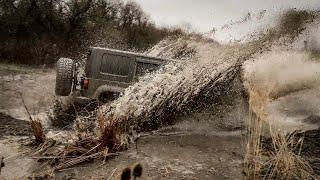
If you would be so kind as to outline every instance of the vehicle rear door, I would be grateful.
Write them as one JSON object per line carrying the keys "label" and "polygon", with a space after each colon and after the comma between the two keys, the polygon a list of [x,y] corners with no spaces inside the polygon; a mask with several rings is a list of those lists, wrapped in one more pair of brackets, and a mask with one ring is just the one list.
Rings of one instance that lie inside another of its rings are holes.
{"label": "vehicle rear door", "polygon": [[119,82],[130,83],[132,80],[134,75],[135,65],[135,58],[133,55],[120,52],[116,51],[106,51],[106,52],[102,54],[99,78],[101,79]]}

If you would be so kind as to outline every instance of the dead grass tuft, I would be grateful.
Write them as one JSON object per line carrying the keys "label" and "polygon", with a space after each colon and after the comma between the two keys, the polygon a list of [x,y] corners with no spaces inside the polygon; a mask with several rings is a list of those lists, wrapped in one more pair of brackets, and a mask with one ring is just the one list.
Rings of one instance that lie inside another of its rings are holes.
{"label": "dead grass tuft", "polygon": [[44,143],[46,138],[44,133],[42,123],[38,120],[31,120],[30,125],[31,123],[31,126],[32,132],[35,138],[35,142],[39,144],[40,144]]}
{"label": "dead grass tuft", "polygon": [[22,103],[28,115],[30,122],[32,132],[35,138],[35,142],[38,144],[40,144],[44,143],[46,138],[44,133],[42,123],[41,124],[40,120],[34,120],[31,115],[30,111],[28,109],[23,97],[21,93],[20,94],[20,98],[21,96]]}
{"label": "dead grass tuft", "polygon": [[104,164],[107,158],[119,155],[122,150],[124,149],[125,145],[121,140],[121,132],[118,125],[116,120],[112,118],[106,119],[101,112],[97,119],[100,131],[100,137],[93,136],[87,135],[89,136],[79,136],[79,139],[73,144],[66,147],[60,154],[57,158],[59,162],[54,168],[54,170],[60,170],[74,166],[83,162],[89,161],[93,159],[102,158]]}
{"label": "dead grass tuft", "polygon": [[105,122],[106,124],[104,115],[101,111],[99,112],[98,113],[98,126],[101,134],[103,134],[105,129]]}
{"label": "dead grass tuft", "polygon": [[[315,179],[319,178],[305,159],[300,156],[301,149],[303,144],[303,138],[295,138],[295,132],[288,135],[276,127],[270,125],[267,121],[267,116],[265,113],[265,108],[269,100],[268,92],[261,92],[251,89],[249,91],[250,117],[247,124],[248,128],[248,132],[246,148],[246,154],[244,164],[244,170],[246,175],[246,179],[311,179]],[[270,136],[266,142],[264,135]]]}
{"label": "dead grass tuft", "polygon": [[114,116],[109,116],[109,119],[107,120],[106,121],[103,115],[99,117],[99,118],[100,131],[102,132],[100,137],[101,145],[104,148],[108,148],[110,152],[116,152],[122,149],[123,145],[123,144],[121,141],[121,132],[118,125],[117,126],[117,121],[112,117]]}
{"label": "dead grass tuft", "polygon": [[[300,138],[297,142],[295,137],[295,133],[293,133],[288,136],[286,136],[283,132],[279,131],[273,131],[271,127],[272,143],[273,150],[269,151],[269,156],[270,158],[263,166],[262,172],[264,172],[264,179],[275,179],[279,178],[290,179],[317,179],[317,175],[313,171],[313,170],[306,160],[300,156],[300,150],[303,144],[303,138]],[[297,148],[298,150],[298,154],[294,153]]]}
{"label": "dead grass tuft", "polygon": [[[303,144],[303,139],[301,138],[297,141],[294,134],[291,134],[287,136],[280,130],[274,130],[277,128],[270,126],[270,132],[271,137],[267,143],[268,144],[264,144],[264,139],[262,135],[262,126],[261,120],[257,123],[250,129],[251,133],[248,138],[247,143],[246,156],[244,166],[245,164],[245,169],[246,179],[304,179],[315,179],[319,178],[313,171],[313,170],[309,164],[305,159],[300,156],[300,153],[294,153],[299,152]],[[271,148],[266,148],[266,146],[271,146]]]}

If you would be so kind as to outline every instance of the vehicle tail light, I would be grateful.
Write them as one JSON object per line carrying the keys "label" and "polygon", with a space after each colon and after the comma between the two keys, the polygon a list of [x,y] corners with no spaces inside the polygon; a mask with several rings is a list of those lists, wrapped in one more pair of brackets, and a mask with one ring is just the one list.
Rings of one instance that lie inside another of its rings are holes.
{"label": "vehicle tail light", "polygon": [[88,89],[89,85],[89,79],[83,79],[83,87],[84,89]]}

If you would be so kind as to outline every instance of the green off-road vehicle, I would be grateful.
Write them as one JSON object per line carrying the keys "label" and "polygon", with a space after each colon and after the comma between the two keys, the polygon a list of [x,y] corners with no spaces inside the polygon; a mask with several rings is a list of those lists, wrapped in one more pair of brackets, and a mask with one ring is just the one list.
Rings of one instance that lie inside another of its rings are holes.
{"label": "green off-road vehicle", "polygon": [[136,53],[122,51],[98,47],[94,47],[89,50],[84,73],[83,75],[79,75],[79,65],[71,59],[65,58],[60,58],[57,63],[56,84],[55,93],[59,96],[68,96],[72,93],[79,92],[81,97],[86,97],[92,99],[97,99],[103,102],[111,101],[115,99],[129,86],[138,80],[138,77],[150,72],[154,71],[160,68],[160,66],[175,60],[171,60],[148,56]]}

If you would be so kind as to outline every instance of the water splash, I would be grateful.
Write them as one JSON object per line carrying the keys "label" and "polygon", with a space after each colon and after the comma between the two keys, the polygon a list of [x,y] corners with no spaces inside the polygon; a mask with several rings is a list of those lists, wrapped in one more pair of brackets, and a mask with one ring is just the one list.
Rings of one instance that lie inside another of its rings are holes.
{"label": "water splash", "polygon": [[[142,78],[140,81],[126,90],[124,95],[114,102],[109,106],[104,106],[103,110],[108,118],[112,117],[118,120],[119,124],[128,125],[143,123],[147,122],[151,125],[163,120],[171,114],[178,112],[185,112],[194,109],[200,102],[211,103],[206,100],[212,97],[221,95],[226,89],[227,85],[239,74],[242,63],[252,58],[259,57],[261,53],[268,50],[282,38],[281,43],[285,39],[290,39],[289,43],[302,31],[305,23],[313,17],[305,12],[296,12],[295,11],[284,15],[280,25],[274,28],[270,28],[266,33],[261,33],[261,38],[245,44],[235,45],[220,45],[214,42],[193,37],[177,39],[175,44],[170,41],[160,43],[156,48],[152,49],[149,53],[165,57],[172,58],[178,54],[183,55],[187,60],[180,63],[173,63],[169,64],[159,71]],[[184,56],[185,54],[180,51],[175,51],[180,48],[188,50],[192,49],[192,56]]]}

